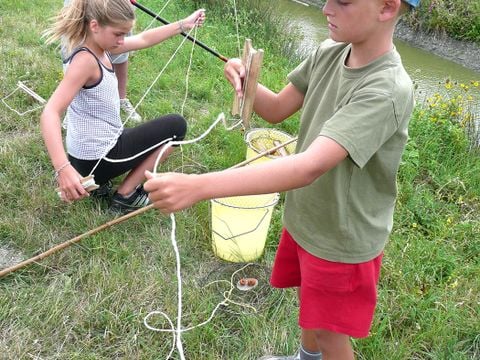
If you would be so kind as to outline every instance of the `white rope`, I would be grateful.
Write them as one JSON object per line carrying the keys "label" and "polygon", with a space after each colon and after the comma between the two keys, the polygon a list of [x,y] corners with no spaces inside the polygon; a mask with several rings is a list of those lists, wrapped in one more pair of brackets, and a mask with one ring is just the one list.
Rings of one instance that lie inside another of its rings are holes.
{"label": "white rope", "polygon": [[[180,354],[182,360],[184,359],[183,348],[181,341],[181,333],[183,333],[204,326],[213,320],[214,316],[221,306],[228,306],[230,303],[238,306],[252,309],[254,312],[258,312],[256,308],[249,304],[236,302],[231,299],[231,296],[235,288],[234,281],[236,274],[242,271],[249,266],[254,264],[249,263],[232,273],[230,279],[230,283],[226,280],[213,281],[205,285],[206,286],[221,282],[229,283],[230,288],[222,294],[224,299],[216,305],[206,320],[196,325],[186,328],[181,329],[181,306],[179,305],[177,321],[177,328],[175,328],[172,321],[165,312],[156,310],[147,314],[144,319],[144,325],[150,330],[157,332],[166,332],[173,333],[173,342],[172,347],[166,359],[169,359],[173,353],[175,345],[176,344]],[[173,214],[171,214],[172,226],[171,239],[175,250],[177,265],[177,280],[180,285],[178,287],[178,294],[179,304],[181,304],[182,293],[181,292],[181,280],[179,254],[177,243],[175,237],[175,219]],[[167,320],[170,325],[170,328],[158,328],[149,324],[149,319],[156,315],[162,315]]]}
{"label": "white rope", "polygon": [[173,212],[170,216],[172,224],[171,236],[171,240],[175,253],[176,260],[177,280],[177,305],[177,316],[176,339],[176,346],[182,360],[186,359],[185,358],[183,350],[183,346],[181,340],[181,330],[182,308],[182,281],[180,269],[181,269],[180,259],[180,255],[177,244],[175,235],[176,231],[176,223],[175,218]]}
{"label": "white rope", "polygon": [[192,66],[193,56],[196,44],[196,38],[197,32],[195,26],[195,30],[193,38],[192,47],[190,55],[189,64],[187,68],[185,84],[185,94],[183,102],[181,108],[181,114],[183,117],[184,113],[184,108],[187,100],[189,88],[189,81],[191,68]]}
{"label": "white rope", "polygon": [[[17,114],[17,115],[22,116],[31,112],[35,111],[44,107],[46,103],[46,100],[25,85],[22,81],[17,81],[17,87],[10,93],[1,99],[6,107]],[[22,112],[9,105],[6,100],[15,94],[19,90],[23,90],[23,92],[29,95],[38,102],[41,104],[36,106],[34,108],[28,109]]]}
{"label": "white rope", "polygon": [[238,56],[240,59],[241,55],[240,41],[239,30],[239,24],[237,10],[236,2],[237,1],[233,0],[234,12],[235,21],[236,29],[237,44],[238,50]]}
{"label": "white rope", "polygon": [[[182,284],[181,270],[180,257],[176,240],[176,221],[173,212],[170,216],[172,225],[171,236],[171,240],[175,253],[177,265],[177,286],[178,290],[177,297],[178,301],[177,316],[177,326],[175,329],[176,346],[182,360],[184,359],[183,346],[181,340],[181,333],[182,329],[181,325],[182,315],[182,293],[181,282]],[[163,147],[158,155],[152,172],[155,174],[160,160],[167,149],[175,145],[181,145],[190,144],[199,141],[208,135],[218,122],[224,120],[224,115],[222,112],[208,129],[198,137],[192,140],[176,141],[172,141]],[[163,315],[171,322],[167,315]]]}
{"label": "white rope", "polygon": [[[161,14],[169,4],[171,1],[172,0],[168,0],[164,5],[164,6],[155,14],[158,18]],[[150,27],[154,24],[157,19],[154,16],[151,21],[146,28],[143,29],[143,31],[150,29]]]}
{"label": "white rope", "polygon": [[[180,265],[180,258],[176,238],[176,223],[175,216],[172,212],[170,216],[172,224],[171,237],[172,245],[175,251],[177,266],[177,279],[178,291],[177,296],[178,300],[177,319],[177,327],[173,330],[175,333],[175,339],[176,346],[181,358],[184,359],[183,348],[181,341],[181,333],[206,324],[211,321],[219,307],[223,305],[228,305],[228,302],[244,306],[251,306],[233,302],[229,298],[233,289],[233,287],[227,292],[224,295],[225,300],[218,304],[213,311],[210,317],[204,322],[198,325],[183,330],[181,326],[182,308],[182,293],[181,282],[182,282]],[[171,141],[162,148],[156,159],[153,170],[153,174],[157,174],[156,168],[157,169],[164,153],[171,147],[177,145],[185,145],[194,143],[199,141],[206,137],[221,120],[225,125],[225,116],[222,112],[205,132],[196,138],[191,140],[175,141]],[[149,329],[157,331],[172,331],[172,329],[163,329],[159,330],[149,325],[148,324],[148,318],[153,314],[160,314],[167,318],[170,324],[174,324],[173,323],[164,312],[152,312],[145,317],[144,322]]]}
{"label": "white rope", "polygon": [[172,140],[174,140],[174,138],[167,138],[156,144],[155,144],[148,148],[144,150],[143,151],[131,156],[131,157],[119,159],[112,159],[106,156],[104,157],[104,161],[105,160],[112,163],[118,163],[127,162],[133,160],[138,157],[145,154],[154,149]]}
{"label": "white rope", "polygon": [[155,164],[153,169],[153,173],[156,174],[156,170],[159,165],[160,160],[167,149],[168,149],[173,146],[178,145],[185,145],[194,143],[199,141],[206,137],[211,131],[220,121],[224,122],[225,117],[223,113],[221,113],[205,132],[198,137],[190,140],[174,141],[172,141],[165,145],[159,153],[156,159]]}

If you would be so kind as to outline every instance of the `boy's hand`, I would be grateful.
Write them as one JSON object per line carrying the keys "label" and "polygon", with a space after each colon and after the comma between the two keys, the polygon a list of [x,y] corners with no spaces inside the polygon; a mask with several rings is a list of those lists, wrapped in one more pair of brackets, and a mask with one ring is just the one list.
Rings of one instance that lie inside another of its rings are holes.
{"label": "boy's hand", "polygon": [[225,76],[234,88],[237,94],[240,98],[243,97],[243,91],[242,87],[246,72],[245,67],[240,59],[236,58],[232,58],[225,64],[224,71]]}
{"label": "boy's hand", "polygon": [[149,193],[149,198],[153,205],[163,213],[167,214],[188,208],[200,200],[197,195],[200,192],[195,187],[194,182],[190,181],[193,175],[174,173],[165,173],[155,175],[148,171],[144,172],[147,179],[144,185],[144,189]]}
{"label": "boy's hand", "polygon": [[190,30],[196,26],[200,27],[201,26],[202,26],[205,20],[205,9],[199,9],[183,20],[182,20],[181,24],[182,30]]}

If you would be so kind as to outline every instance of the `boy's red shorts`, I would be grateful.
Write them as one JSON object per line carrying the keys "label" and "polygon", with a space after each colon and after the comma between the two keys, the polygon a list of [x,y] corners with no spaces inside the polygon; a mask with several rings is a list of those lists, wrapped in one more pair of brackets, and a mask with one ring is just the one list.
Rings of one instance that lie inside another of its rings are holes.
{"label": "boy's red shorts", "polygon": [[357,264],[338,263],[321,259],[308,253],[298,245],[286,229],[283,229],[272,272],[271,285],[278,288],[295,287],[300,287],[300,302],[299,325],[305,329],[324,329],[358,338],[367,337],[372,323],[377,297],[377,287],[383,253],[368,262]]}

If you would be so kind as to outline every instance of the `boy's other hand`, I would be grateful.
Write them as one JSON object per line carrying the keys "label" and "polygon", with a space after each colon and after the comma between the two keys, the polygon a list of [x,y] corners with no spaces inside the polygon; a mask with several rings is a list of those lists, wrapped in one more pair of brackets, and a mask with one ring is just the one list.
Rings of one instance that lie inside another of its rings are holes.
{"label": "boy's other hand", "polygon": [[195,187],[194,182],[190,181],[193,175],[177,173],[170,173],[154,174],[146,170],[145,175],[147,179],[144,185],[144,189],[149,193],[149,198],[153,205],[163,213],[168,214],[190,207],[200,200],[196,196],[199,192]]}
{"label": "boy's other hand", "polygon": [[246,73],[245,67],[240,59],[234,58],[227,61],[224,68],[224,75],[233,86],[237,94],[240,98],[243,97],[243,91],[242,87],[245,76],[245,71]]}

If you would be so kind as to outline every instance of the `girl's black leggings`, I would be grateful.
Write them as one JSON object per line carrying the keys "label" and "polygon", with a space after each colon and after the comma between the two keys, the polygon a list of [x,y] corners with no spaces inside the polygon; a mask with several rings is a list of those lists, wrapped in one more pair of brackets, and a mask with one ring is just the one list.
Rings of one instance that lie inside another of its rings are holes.
{"label": "girl's black leggings", "polygon": [[[187,131],[187,124],[185,119],[181,116],[177,114],[169,114],[142,124],[132,128],[125,128],[114,147],[109,152],[106,157],[112,159],[122,159],[129,158],[169,138],[179,141],[184,139]],[[102,159],[93,174],[97,184],[102,185],[111,179],[121,175],[135,168],[149,156],[153,152],[157,150],[158,146],[146,153],[131,160],[124,162],[109,162],[108,160]],[[70,161],[73,167],[83,176],[87,176],[99,160],[84,160],[68,155]]]}

